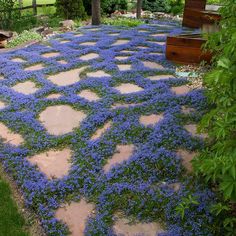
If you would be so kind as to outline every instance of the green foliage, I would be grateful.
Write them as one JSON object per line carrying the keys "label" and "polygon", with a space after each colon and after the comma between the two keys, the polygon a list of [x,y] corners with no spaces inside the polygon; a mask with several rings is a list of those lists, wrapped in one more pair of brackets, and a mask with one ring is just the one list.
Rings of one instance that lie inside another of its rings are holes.
{"label": "green foliage", "polygon": [[141,20],[128,18],[116,17],[118,18],[104,18],[102,21],[103,24],[110,25],[118,26],[131,27],[135,27],[139,25],[143,24],[143,22]]}
{"label": "green foliage", "polygon": [[0,177],[0,236],[26,236],[29,234],[25,232],[24,232],[23,228],[25,225],[24,219],[22,217],[18,212],[18,211],[17,207],[15,203],[12,199],[12,195],[8,184]]}
{"label": "green foliage", "polygon": [[103,0],[105,1],[101,1],[101,7],[104,15],[105,14],[110,14],[116,11],[117,10],[121,11],[123,10],[127,10],[128,8],[128,1],[126,0]]}
{"label": "green foliage", "polygon": [[39,34],[35,32],[31,31],[27,31],[25,30],[16,37],[11,40],[7,45],[8,48],[12,48],[20,45],[30,41],[37,41],[42,40],[42,36]]}
{"label": "green foliage", "polygon": [[160,0],[143,0],[143,10],[147,11],[156,12],[170,12],[171,8],[171,0],[164,0],[166,1]]}
{"label": "green foliage", "polygon": [[174,15],[182,14],[183,12],[184,6],[184,2],[181,0],[171,0],[170,4],[171,8],[170,12]]}
{"label": "green foliage", "polygon": [[56,14],[61,17],[67,19],[78,19],[78,18],[82,19],[86,18],[86,14],[85,9],[83,4],[83,0],[56,0]]}
{"label": "green foliage", "polygon": [[222,205],[218,205],[214,210],[216,214],[220,214],[227,212],[228,217],[224,216],[223,225],[227,231],[227,235],[232,235],[233,230],[236,225],[236,221],[234,216],[235,212],[236,194],[236,144],[235,140],[236,136],[236,54],[236,0],[224,0],[224,7],[220,10],[223,18],[221,22],[221,28],[220,32],[210,35],[205,48],[212,51],[215,55],[213,63],[213,69],[204,76],[204,83],[206,87],[206,94],[212,109],[209,113],[204,116],[201,122],[201,129],[208,132],[210,139],[209,143],[200,155],[194,162],[194,168],[197,174],[204,176],[206,181],[212,184],[217,191],[224,197],[226,207]]}
{"label": "green foliage", "polygon": [[192,205],[197,205],[199,204],[196,198],[191,195],[186,196],[188,197],[183,197],[181,203],[175,208],[176,212],[180,215],[183,220],[185,216],[185,211],[188,209],[190,209]]}

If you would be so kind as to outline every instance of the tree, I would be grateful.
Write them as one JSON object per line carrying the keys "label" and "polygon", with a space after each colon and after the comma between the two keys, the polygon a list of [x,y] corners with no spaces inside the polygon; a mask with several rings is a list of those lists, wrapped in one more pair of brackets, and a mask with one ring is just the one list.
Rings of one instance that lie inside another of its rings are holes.
{"label": "tree", "polygon": [[143,0],[137,0],[137,9],[136,16],[139,20],[141,18],[142,4]]}
{"label": "tree", "polygon": [[33,11],[34,15],[37,15],[37,0],[32,0]]}
{"label": "tree", "polygon": [[92,0],[92,25],[100,25],[101,23],[101,5],[100,0]]}

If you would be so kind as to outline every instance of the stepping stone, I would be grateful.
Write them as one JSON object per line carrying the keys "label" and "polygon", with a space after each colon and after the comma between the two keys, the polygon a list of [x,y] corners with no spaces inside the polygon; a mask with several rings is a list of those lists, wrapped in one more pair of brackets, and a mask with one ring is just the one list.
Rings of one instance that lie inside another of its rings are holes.
{"label": "stepping stone", "polygon": [[0,75],[0,80],[4,80],[4,77]]}
{"label": "stepping stone", "polygon": [[80,57],[79,59],[85,61],[91,60],[94,59],[99,58],[99,55],[96,53],[88,53],[90,54],[86,54]]}
{"label": "stepping stone", "polygon": [[36,84],[34,82],[30,81],[25,81],[27,82],[23,82],[19,83],[12,87],[13,90],[19,93],[21,93],[27,95],[33,94],[39,90],[36,86]]}
{"label": "stepping stone", "polygon": [[63,44],[71,42],[70,40],[61,40],[60,43]]}
{"label": "stepping stone", "polygon": [[88,78],[89,77],[93,77],[95,78],[98,77],[96,78],[103,77],[110,77],[110,75],[104,71],[102,70],[97,70],[99,71],[87,73]]}
{"label": "stepping stone", "polygon": [[171,91],[175,93],[177,95],[185,95],[192,90],[190,89],[192,88],[187,87],[189,86],[184,85],[183,86],[173,87],[172,86]]}
{"label": "stepping stone", "polygon": [[150,32],[147,30],[138,30],[138,32],[146,33]]}
{"label": "stepping stone", "polygon": [[45,66],[41,63],[40,63],[33,65],[25,68],[25,69],[23,70],[31,72],[32,71],[37,71],[45,68]]}
{"label": "stepping stone", "polygon": [[57,99],[61,97],[62,95],[58,93],[54,93],[49,95],[45,98],[50,99]]}
{"label": "stepping stone", "polygon": [[44,126],[50,135],[63,135],[72,132],[74,128],[79,127],[81,122],[86,118],[86,114],[84,112],[75,110],[68,105],[59,105],[55,106],[51,106],[47,107],[44,111],[39,114],[39,119],[40,121]]}
{"label": "stepping stone", "polygon": [[116,104],[112,105],[112,109],[121,108],[127,108],[137,106],[143,104],[141,103],[136,103],[138,104],[134,103],[128,104],[114,103]]}
{"label": "stepping stone", "polygon": [[168,187],[169,187],[175,191],[176,192],[178,192],[179,191],[181,187],[181,183],[180,183],[176,182],[178,183],[173,183],[168,185]]}
{"label": "stepping stone", "polygon": [[115,223],[113,227],[114,231],[115,231],[116,235],[125,236],[149,236],[155,236],[159,234],[165,232],[159,223],[141,223],[131,224],[131,223],[128,219],[124,218],[119,218]]}
{"label": "stepping stone", "polygon": [[109,36],[116,36],[120,35],[120,33],[109,33]]}
{"label": "stepping stone", "polygon": [[27,61],[19,57],[17,57],[12,59],[11,60],[11,61],[21,63],[25,62]]}
{"label": "stepping stone", "polygon": [[80,67],[82,68],[74,69],[67,71],[61,72],[57,74],[49,76],[47,79],[51,81],[53,83],[59,86],[66,86],[71,85],[79,81],[80,81],[80,76],[81,72],[85,70],[88,67]]}
{"label": "stepping stone", "polygon": [[132,65],[128,64],[121,64],[117,65],[119,70],[122,71],[127,71],[132,69]]}
{"label": "stepping stone", "polygon": [[166,37],[168,35],[165,33],[156,33],[158,34],[153,34],[150,36],[157,37]]}
{"label": "stepping stone", "polygon": [[90,203],[86,203],[85,199],[81,199],[80,202],[73,202],[69,204],[66,204],[62,207],[57,210],[55,214],[55,217],[65,223],[68,227],[71,233],[70,236],[84,236],[84,231],[86,226],[86,222],[89,216],[93,214],[94,212],[95,207],[94,205]]}
{"label": "stepping stone", "polygon": [[126,50],[122,50],[119,52],[125,53],[132,54],[137,52],[138,51]]}
{"label": "stepping stone", "polygon": [[143,61],[143,65],[148,68],[151,69],[163,69],[165,68],[161,65],[155,62],[147,61]]}
{"label": "stepping stone", "polygon": [[46,175],[48,179],[61,178],[68,175],[68,173],[71,167],[71,150],[69,149],[62,149],[64,150],[56,151],[52,150],[42,153],[36,155],[32,157],[28,158],[29,162],[33,164],[33,165],[37,165],[41,172],[42,172]]}
{"label": "stepping stone", "polygon": [[68,62],[64,60],[60,60],[57,62],[64,65],[69,63]]}
{"label": "stepping stone", "polygon": [[192,172],[193,168],[192,169],[192,164],[191,162],[197,154],[196,152],[190,152],[186,150],[180,149],[177,151],[177,155],[181,157],[183,166],[188,170],[186,171]]}
{"label": "stepping stone", "polygon": [[98,101],[100,98],[98,95],[90,90],[86,89],[87,90],[84,90],[77,94],[79,95],[79,96],[91,102],[96,101]]}
{"label": "stepping stone", "polygon": [[6,104],[4,102],[0,101],[0,109],[2,109],[6,107]]}
{"label": "stepping stone", "polygon": [[42,57],[47,58],[56,57],[60,55],[60,53],[58,52],[51,52],[47,53],[41,54]]}
{"label": "stepping stone", "polygon": [[197,125],[195,124],[188,124],[190,125],[185,125],[184,128],[185,129],[195,137],[202,138],[204,139],[208,137],[209,136],[205,133],[198,133],[197,130]]}
{"label": "stepping stone", "polygon": [[195,109],[190,107],[182,106],[182,113],[186,114],[187,115],[188,115],[195,112]]}
{"label": "stepping stone", "polygon": [[126,94],[139,92],[144,90],[144,89],[134,84],[128,83],[122,83],[124,84],[119,85],[121,86],[113,87],[117,90],[122,94]]}
{"label": "stepping stone", "polygon": [[126,60],[130,57],[128,56],[116,56],[115,59],[120,60]]}
{"label": "stepping stone", "polygon": [[153,81],[157,81],[165,79],[174,78],[176,78],[172,75],[156,75],[147,77],[149,79]]}
{"label": "stepping stone", "polygon": [[139,122],[145,126],[153,125],[151,126],[153,126],[159,122],[164,118],[163,114],[159,115],[154,114],[150,115],[143,115],[139,118]]}
{"label": "stepping stone", "polygon": [[148,41],[149,43],[153,43],[158,45],[162,45],[161,46],[166,44],[166,42],[154,41]]}
{"label": "stepping stone", "polygon": [[117,46],[129,43],[130,41],[131,40],[122,39],[118,39],[116,42],[111,45],[112,46]]}
{"label": "stepping stone", "polygon": [[152,52],[148,54],[150,55],[154,55],[163,56],[164,54],[160,52]]}
{"label": "stepping stone", "polygon": [[80,44],[82,46],[93,46],[97,44],[97,42],[85,42]]}
{"label": "stepping stone", "polygon": [[1,123],[0,124],[0,137],[3,139],[4,143],[11,143],[9,144],[14,145],[16,146],[21,145],[24,141],[21,135],[19,134],[17,134],[11,131],[5,124]]}
{"label": "stepping stone", "polygon": [[105,123],[103,127],[97,130],[91,138],[91,140],[95,140],[99,138],[107,132],[107,130],[111,128],[112,124],[112,123],[113,122],[109,121]]}
{"label": "stepping stone", "polygon": [[117,164],[119,164],[129,159],[132,154],[133,154],[135,146],[133,145],[117,145],[115,153],[112,157],[112,158],[108,160],[106,166],[105,164],[104,169],[103,167],[105,173],[109,172],[112,167]]}
{"label": "stepping stone", "polygon": [[141,49],[148,49],[150,47],[144,46],[139,46],[136,48]]}

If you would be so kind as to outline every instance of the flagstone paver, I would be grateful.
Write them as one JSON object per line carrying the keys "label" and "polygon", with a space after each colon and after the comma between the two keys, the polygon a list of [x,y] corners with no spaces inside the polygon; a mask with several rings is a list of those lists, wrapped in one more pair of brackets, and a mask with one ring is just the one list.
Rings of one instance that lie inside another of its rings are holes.
{"label": "flagstone paver", "polygon": [[47,58],[55,57],[60,56],[60,53],[58,52],[48,52],[50,53],[46,53],[42,54],[42,57]]}
{"label": "flagstone paver", "polygon": [[115,59],[120,60],[125,60],[129,58],[129,56],[116,56]]}
{"label": "flagstone paver", "polygon": [[91,102],[96,101],[98,101],[100,98],[96,93],[90,90],[86,89],[87,90],[83,90],[79,93],[78,94],[79,96]]}
{"label": "flagstone paver", "polygon": [[139,120],[139,122],[145,126],[152,125],[154,125],[161,121],[163,119],[163,115],[152,114],[150,115],[142,115]]}
{"label": "flagstone paver", "polygon": [[59,93],[54,93],[49,95],[45,98],[50,99],[57,99],[61,97],[62,95]]}
{"label": "flagstone paver", "polygon": [[40,121],[45,127],[48,132],[53,135],[61,135],[66,134],[73,131],[74,128],[79,127],[81,122],[86,118],[86,114],[84,112],[75,110],[68,105],[56,105],[58,106],[53,106],[47,107],[44,111],[40,113],[39,118]]}
{"label": "flagstone paver", "polygon": [[117,40],[114,44],[113,42],[112,46],[117,46],[125,44],[126,44],[131,40],[122,39]]}
{"label": "flagstone paver", "polygon": [[21,63],[25,62],[27,61],[22,58],[18,57],[15,58],[11,59],[11,61]]}
{"label": "flagstone paver", "polygon": [[165,68],[161,65],[155,62],[147,61],[143,61],[144,66],[150,69],[163,69]]}
{"label": "flagstone paver", "polygon": [[122,71],[127,71],[131,70],[132,66],[133,65],[127,64],[120,64],[118,65],[117,65],[119,70]]}
{"label": "flagstone paver", "polygon": [[197,129],[197,125],[195,124],[187,124],[189,125],[185,125],[184,128],[190,133],[194,136],[197,137],[203,138],[207,138],[208,136],[207,134],[203,133],[198,133]]}
{"label": "flagstone paver", "polygon": [[185,85],[181,86],[175,87],[172,87],[171,91],[172,89],[172,93],[173,92],[177,95],[184,95],[191,91],[191,88]]}
{"label": "flagstone paver", "polygon": [[71,167],[71,150],[66,148],[66,149],[61,150],[59,151],[55,151],[53,150],[38,154],[27,159],[33,164],[38,166],[41,172],[42,172],[50,179],[57,178],[61,178],[67,175]]}
{"label": "flagstone paver", "polygon": [[192,164],[191,162],[193,159],[197,154],[196,152],[191,152],[186,150],[180,149],[177,151],[177,155],[181,157],[183,166],[190,172],[192,172]]}
{"label": "flagstone paver", "polygon": [[85,42],[80,44],[82,46],[94,46],[98,43],[96,42]]}
{"label": "flagstone paver", "polygon": [[86,61],[87,61],[98,58],[100,56],[96,53],[88,53],[90,54],[86,54],[80,57],[81,60]]}
{"label": "flagstone paver", "polygon": [[51,81],[53,83],[59,86],[66,86],[71,85],[79,81],[80,81],[80,73],[86,69],[88,67],[80,67],[82,68],[74,69],[67,71],[61,72],[57,74],[49,76],[47,79]]}
{"label": "flagstone paver", "polygon": [[90,203],[86,203],[85,199],[81,199],[80,202],[73,202],[69,204],[66,204],[60,208],[56,211],[56,218],[67,224],[71,233],[70,235],[73,236],[84,236],[84,233],[86,222],[89,216],[93,214],[95,207],[94,205]]}
{"label": "flagstone paver", "polygon": [[33,65],[25,68],[25,71],[37,71],[45,68],[44,64],[40,63]]}
{"label": "flagstone paver", "polygon": [[13,90],[20,93],[27,95],[33,94],[34,93],[38,91],[39,89],[34,82],[30,81],[26,81],[26,82],[19,83],[12,87]]}
{"label": "flagstone paver", "polygon": [[6,104],[4,102],[0,101],[0,109],[2,109],[6,107]]}
{"label": "flagstone paver", "polygon": [[95,140],[99,138],[107,132],[107,130],[108,130],[112,127],[112,123],[113,122],[109,121],[107,122],[102,126],[104,127],[99,128],[93,135],[91,138],[91,140]]}
{"label": "flagstone paver", "polygon": [[99,77],[97,78],[102,77],[110,77],[110,74],[109,74],[102,70],[97,70],[99,71],[91,72],[87,73],[87,76],[90,77]]}
{"label": "flagstone paver", "polygon": [[143,91],[143,88],[142,88],[137,85],[129,83],[126,83],[122,84],[114,88],[117,90],[122,94],[126,94],[138,92]]}
{"label": "flagstone paver", "polygon": [[170,75],[157,75],[146,77],[149,79],[153,81],[164,80],[162,79],[176,78],[174,76],[169,74]]}

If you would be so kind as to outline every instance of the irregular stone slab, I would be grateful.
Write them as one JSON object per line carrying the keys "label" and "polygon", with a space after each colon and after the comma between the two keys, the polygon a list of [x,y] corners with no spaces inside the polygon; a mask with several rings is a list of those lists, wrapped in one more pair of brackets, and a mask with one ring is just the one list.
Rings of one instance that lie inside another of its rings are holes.
{"label": "irregular stone slab", "polygon": [[74,69],[67,71],[61,72],[57,74],[49,76],[47,79],[51,81],[53,83],[59,86],[66,86],[71,85],[79,81],[80,81],[80,73],[86,69],[88,67],[80,67],[82,68]]}
{"label": "irregular stone slab", "polygon": [[99,58],[99,55],[96,53],[88,53],[90,54],[86,54],[80,57],[81,60],[86,61],[94,59]]}
{"label": "irregular stone slab", "polygon": [[129,58],[129,56],[116,56],[115,59],[120,60],[125,60]]}
{"label": "irregular stone slab", "polygon": [[11,61],[21,63],[25,62],[27,61],[19,57],[17,57],[12,59],[11,60]]}
{"label": "irregular stone slab", "polygon": [[62,207],[57,210],[55,214],[55,217],[65,223],[68,227],[71,233],[70,235],[73,236],[84,236],[84,231],[86,226],[86,222],[88,218],[91,214],[93,214],[95,207],[94,205],[90,203],[86,203],[85,199],[81,199],[80,202],[73,202]]}
{"label": "irregular stone slab", "polygon": [[77,94],[81,97],[82,97],[87,100],[91,102],[96,101],[98,101],[100,98],[98,95],[90,90],[86,89],[87,90],[84,90]]}
{"label": "irregular stone slab", "polygon": [[184,95],[191,91],[191,88],[187,87],[189,86],[184,85],[183,86],[173,87],[171,88],[172,92],[173,92],[177,95]]}
{"label": "irregular stone slab", "polygon": [[17,134],[11,131],[5,124],[1,123],[0,124],[0,136],[3,140],[5,143],[9,143],[16,146],[21,145],[24,141],[21,135],[19,134]]}
{"label": "irregular stone slab", "polygon": [[68,62],[64,60],[59,60],[58,63],[66,65],[64,64],[68,64]]}
{"label": "irregular stone slab", "polygon": [[0,75],[0,80],[4,80],[4,77]]}
{"label": "irregular stone slab", "polygon": [[58,93],[54,93],[49,95],[45,98],[50,99],[57,99],[61,97],[62,95]]}
{"label": "irregular stone slab", "polygon": [[164,54],[160,52],[152,52],[148,54],[150,55],[154,55],[163,56]]}
{"label": "irregular stone slab", "polygon": [[37,91],[39,90],[36,86],[36,84],[34,82],[30,81],[25,81],[27,82],[23,82],[19,83],[12,87],[13,90],[19,93],[21,93],[27,95],[33,94]]}
{"label": "irregular stone slab", "polygon": [[42,57],[47,58],[56,57],[60,55],[60,53],[58,52],[51,52],[47,53],[41,54]]}
{"label": "irregular stone slab", "polygon": [[4,102],[0,101],[0,109],[2,109],[6,107],[6,104]]}
{"label": "irregular stone slab", "polygon": [[149,115],[143,115],[139,118],[139,122],[145,126],[152,125],[154,125],[161,121],[164,117],[163,114],[158,115],[156,114],[153,114]]}
{"label": "irregular stone slab", "polygon": [[41,153],[27,159],[32,163],[32,164],[37,165],[41,172],[43,172],[49,179],[60,178],[61,178],[67,175],[71,167],[71,150],[69,149],[65,149],[58,151],[52,150],[42,153]]}
{"label": "irregular stone slab", "polygon": [[150,31],[146,30],[138,30],[139,32],[148,33]]}
{"label": "irregular stone slab", "polygon": [[125,44],[129,42],[130,42],[130,40],[124,39],[119,39],[114,43],[113,42],[112,46],[116,46]]}
{"label": "irregular stone slab", "polygon": [[105,123],[103,127],[97,130],[91,138],[91,140],[94,140],[99,138],[104,134],[108,131],[107,130],[111,128],[112,124],[112,123],[111,121],[107,121],[109,122]]}
{"label": "irregular stone slab", "polygon": [[195,109],[190,107],[182,106],[182,113],[186,114],[187,115],[192,113],[195,112]]}
{"label": "irregular stone slab", "polygon": [[51,106],[47,107],[44,111],[39,114],[39,119],[40,121],[44,126],[50,135],[63,135],[73,131],[74,128],[79,127],[81,122],[86,118],[86,114],[81,111],[79,111],[75,110],[68,105],[59,105],[55,106]]}
{"label": "irregular stone slab", "polygon": [[119,70],[122,71],[127,71],[132,69],[132,65],[128,64],[121,64],[117,65]]}
{"label": "irregular stone slab", "polygon": [[181,183],[177,182],[178,183],[174,183],[167,185],[176,192],[178,192],[179,191],[181,187]]}
{"label": "irregular stone slab", "polygon": [[39,63],[34,65],[24,68],[26,69],[23,70],[28,71],[37,71],[45,68],[45,66],[41,63]]}
{"label": "irregular stone slab", "polygon": [[113,228],[116,234],[120,236],[143,236],[155,236],[159,234],[157,233],[163,233],[164,231],[160,224],[158,223],[142,223],[130,224],[130,222],[128,219],[124,218],[121,218],[117,220],[114,225]]}
{"label": "irregular stone slab", "polygon": [[124,84],[119,85],[121,86],[113,87],[117,90],[122,94],[126,94],[138,92],[143,91],[144,89],[134,84],[128,83],[122,83]]}
{"label": "irregular stone slab", "polygon": [[157,37],[166,37],[168,35],[165,33],[156,33],[158,34],[153,34],[150,36]]}
{"label": "irregular stone slab", "polygon": [[80,44],[82,46],[94,46],[98,43],[96,42],[85,42]]}
{"label": "irregular stone slab", "polygon": [[109,36],[116,36],[120,35],[120,33],[109,33]]}
{"label": "irregular stone slab", "polygon": [[112,158],[108,160],[107,164],[103,167],[105,173],[106,173],[115,165],[123,162],[124,161],[128,160],[133,153],[135,148],[135,146],[131,144],[132,145],[117,145],[115,153],[112,157]]}
{"label": "irregular stone slab", "polygon": [[164,80],[162,79],[176,78],[174,76],[169,74],[170,75],[157,75],[146,77],[149,79],[153,81]]}
{"label": "irregular stone slab", "polygon": [[71,42],[70,40],[61,40],[60,43],[63,44]]}
{"label": "irregular stone slab", "polygon": [[180,149],[177,151],[177,155],[181,157],[183,166],[188,170],[186,171],[192,172],[193,168],[192,169],[192,164],[191,162],[198,153],[194,152],[190,152],[186,150]]}
{"label": "irregular stone slab", "polygon": [[119,52],[125,53],[132,54],[137,52],[138,51],[126,50],[122,50]]}
{"label": "irregular stone slab", "polygon": [[99,71],[87,73],[87,76],[90,77],[96,77],[94,78],[99,77],[97,78],[102,77],[110,77],[110,75],[104,71],[103,70],[99,70]]}
{"label": "irregular stone slab", "polygon": [[184,128],[195,137],[203,138],[204,139],[208,137],[209,136],[205,133],[198,133],[197,130],[197,125],[195,124],[187,124],[189,125],[185,125]]}
{"label": "irregular stone slab", "polygon": [[165,68],[161,65],[155,62],[147,61],[143,61],[143,65],[148,68],[151,69],[163,69]]}
{"label": "irregular stone slab", "polygon": [[148,49],[150,47],[144,46],[139,46],[136,48],[141,49]]}

